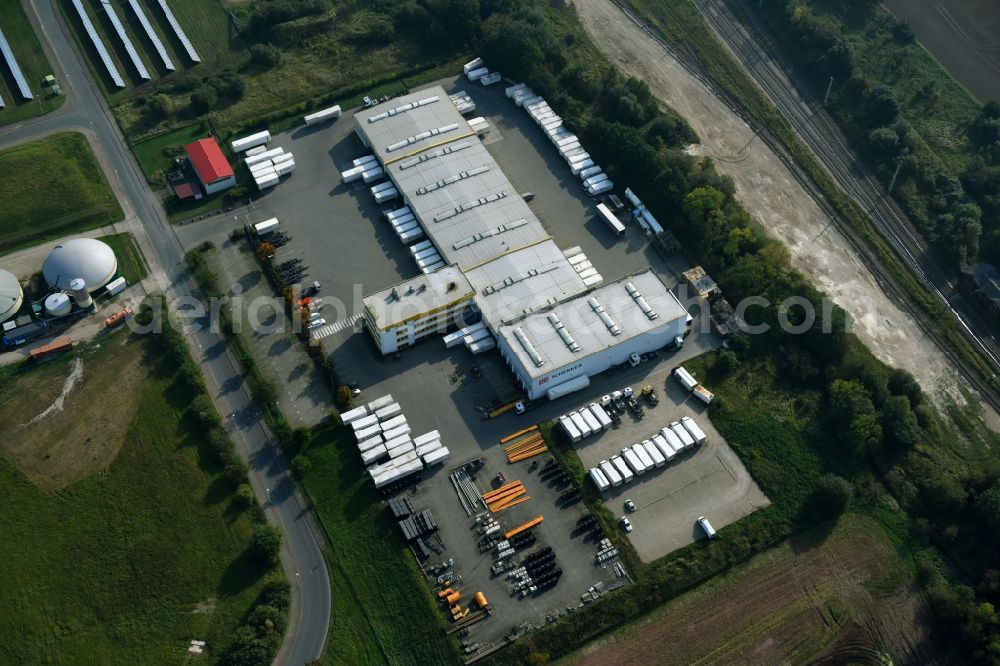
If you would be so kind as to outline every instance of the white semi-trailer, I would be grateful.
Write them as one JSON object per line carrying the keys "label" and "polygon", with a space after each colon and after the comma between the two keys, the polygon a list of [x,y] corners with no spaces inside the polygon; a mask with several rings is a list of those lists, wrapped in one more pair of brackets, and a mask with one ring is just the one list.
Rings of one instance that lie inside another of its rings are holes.
{"label": "white semi-trailer", "polygon": [[561,415],[559,419],[560,424],[566,434],[573,443],[579,442],[582,438],[580,433],[573,422],[573,420],[567,415]]}
{"label": "white semi-trailer", "polygon": [[367,416],[367,408],[363,405],[340,414],[342,424],[347,425],[363,417]]}
{"label": "white semi-trailer", "polygon": [[630,468],[626,463],[621,456],[617,455],[611,458],[610,461],[622,477],[623,483],[628,484],[633,480],[634,474]]}
{"label": "white semi-trailer", "polygon": [[707,437],[704,432],[690,416],[685,416],[681,418],[680,422],[689,433],[695,441],[695,445],[701,445],[707,441]]}
{"label": "white semi-trailer", "polygon": [[603,408],[598,403],[591,403],[588,407],[600,424],[602,430],[606,430],[611,427],[612,422],[610,418]]}
{"label": "white semi-trailer", "polygon": [[679,454],[684,451],[684,444],[668,425],[661,430],[661,434],[667,442],[670,447],[674,450],[675,454]]}
{"label": "white semi-trailer", "polygon": [[686,369],[681,366],[679,366],[675,369],[673,374],[675,378],[682,386],[688,392],[692,391],[698,383],[690,373]]}
{"label": "white semi-trailer", "polygon": [[651,440],[643,440],[642,445],[645,449],[648,456],[652,459],[653,463],[657,468],[662,467],[666,464],[666,458]]}
{"label": "white semi-trailer", "polygon": [[650,470],[654,468],[655,464],[653,459],[646,450],[644,444],[640,442],[632,446],[632,450],[639,458],[646,470]]}
{"label": "white semi-trailer", "polygon": [[591,435],[593,431],[589,426],[585,419],[577,412],[572,412],[569,416],[579,431],[583,439]]}
{"label": "white semi-trailer", "polygon": [[265,144],[272,139],[269,131],[265,130],[233,141],[232,140],[231,147],[234,153],[238,153]]}
{"label": "white semi-trailer", "polygon": [[647,468],[637,454],[633,451],[631,447],[626,447],[621,450],[621,456],[636,475],[640,475],[644,474]]}
{"label": "white semi-trailer", "polygon": [[676,454],[674,450],[670,445],[662,434],[656,434],[651,440],[653,444],[665,458],[666,462],[672,461]]}
{"label": "white semi-trailer", "polygon": [[610,487],[610,483],[599,468],[596,467],[589,470],[589,475],[594,484],[601,493],[605,492]]}
{"label": "white semi-trailer", "polygon": [[675,422],[670,425],[671,429],[682,442],[683,442],[685,450],[692,449],[695,445],[695,443],[689,432],[678,422]]}
{"label": "white semi-trailer", "polygon": [[589,408],[585,407],[579,410],[579,413],[586,422],[592,433],[596,433],[602,430],[602,424],[591,411]]}
{"label": "white semi-trailer", "polygon": [[333,120],[340,117],[342,111],[339,105],[333,106],[305,116],[304,121],[307,126],[319,125],[325,122]]}
{"label": "white semi-trailer", "polygon": [[599,467],[612,486],[620,486],[623,480],[621,475],[612,463],[607,460],[600,460]]}

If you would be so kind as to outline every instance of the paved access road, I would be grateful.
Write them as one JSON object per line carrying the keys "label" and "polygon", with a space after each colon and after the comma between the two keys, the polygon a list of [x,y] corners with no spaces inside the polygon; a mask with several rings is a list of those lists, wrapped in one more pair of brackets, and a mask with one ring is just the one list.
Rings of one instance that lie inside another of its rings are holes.
{"label": "paved access road", "polygon": [[[725,0],[698,0],[695,4],[710,26],[736,56],[743,66],[844,190],[866,211],[879,231],[913,272],[951,311],[958,320],[972,343],[996,368],[1000,368],[1000,348],[990,326],[956,292],[952,271],[939,264],[923,238],[879,182],[852,150],[846,137],[822,107],[822,100],[815,99],[795,77],[791,68],[768,37],[766,30],[754,16],[753,7],[743,0],[736,0],[736,12]],[[967,370],[966,377],[975,387],[980,385],[979,378]],[[980,386],[986,399],[992,394]],[[963,367],[956,358],[956,366]]]}
{"label": "paved access road", "polygon": [[[294,590],[289,626],[278,662],[298,666],[322,655],[331,614],[331,588],[323,554],[306,506],[296,488],[285,461],[276,448],[242,382],[242,375],[219,334],[203,329],[190,331],[189,340],[211,387],[238,387],[238,390],[217,391],[214,398],[241,453],[249,464],[251,485],[266,508],[269,518],[283,530],[286,545],[281,559]],[[158,199],[149,188],[97,89],[74,46],[50,0],[29,0],[35,15],[32,19],[47,43],[47,53],[69,96],[66,104],[56,113],[0,130],[0,148],[61,131],[82,131],[96,138],[98,155],[128,217],[135,216],[140,222],[156,257],[148,257],[152,266],[158,261],[165,277],[165,293],[169,302],[192,299],[194,288],[183,266],[183,248],[164,216]]]}

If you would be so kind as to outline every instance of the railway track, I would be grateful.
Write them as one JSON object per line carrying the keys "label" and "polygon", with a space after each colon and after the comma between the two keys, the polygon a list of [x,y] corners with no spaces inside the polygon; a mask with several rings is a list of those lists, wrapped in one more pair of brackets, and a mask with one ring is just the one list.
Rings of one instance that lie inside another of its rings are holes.
{"label": "railway track", "polygon": [[[847,146],[846,140],[826,113],[811,106],[808,96],[802,97],[788,87],[795,85],[795,79],[767,56],[728,9],[717,0],[696,0],[695,4],[713,30],[727,42],[742,64],[816,155],[824,167],[844,190],[863,208],[878,230],[908,266],[949,309],[961,324],[967,337],[982,351],[995,368],[1000,368],[1000,351],[990,333],[977,334],[957,311],[938,284],[952,293],[955,285],[932,260],[926,242],[874,177]],[[610,0],[618,9],[751,127],[757,135],[778,157],[817,204],[835,223],[862,261],[875,277],[884,293],[912,318],[962,376],[996,411],[1000,413],[1000,397],[981,379],[978,371],[967,364],[936,331],[924,323],[923,314],[914,308],[905,294],[865,242],[829,202],[812,180],[786,151],[780,142],[743,109],[738,102],[714,83],[699,66],[695,58],[669,45],[654,27],[641,19],[620,0]],[[984,323],[976,322],[980,330],[988,330]],[[840,139],[839,143],[830,139],[830,134]]]}

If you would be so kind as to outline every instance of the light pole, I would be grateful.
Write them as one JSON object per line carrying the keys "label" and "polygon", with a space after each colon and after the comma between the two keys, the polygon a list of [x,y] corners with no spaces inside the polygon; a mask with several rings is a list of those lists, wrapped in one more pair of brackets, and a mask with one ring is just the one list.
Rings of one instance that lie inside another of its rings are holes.
{"label": "light pole", "polygon": [[266,492],[268,504],[270,505],[272,504],[270,488],[266,488]]}
{"label": "light pole", "polygon": [[297,586],[300,590],[301,588],[301,582],[300,573],[297,571],[295,574]]}

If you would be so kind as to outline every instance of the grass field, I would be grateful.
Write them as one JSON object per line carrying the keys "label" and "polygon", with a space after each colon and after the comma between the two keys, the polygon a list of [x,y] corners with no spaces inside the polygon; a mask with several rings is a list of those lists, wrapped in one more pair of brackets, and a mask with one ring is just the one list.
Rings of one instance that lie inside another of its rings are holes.
{"label": "grass field", "polygon": [[148,267],[144,257],[132,233],[121,233],[97,238],[109,245],[115,253],[118,261],[119,271],[129,284],[134,284],[145,278],[148,274]]}
{"label": "grass field", "polygon": [[804,663],[825,653],[832,663],[867,659],[884,652],[899,663],[927,663],[934,650],[927,639],[926,612],[920,598],[909,584],[909,576],[881,527],[871,518],[847,513],[831,533],[813,530],[755,557],[739,567],[679,597],[557,663],[586,666],[612,663],[627,665],[649,664],[649,654],[659,654],[658,664],[708,663]]}
{"label": "grass field", "polygon": [[304,454],[312,464],[301,479],[331,542],[328,555],[333,593],[333,620],[324,658],[325,664],[425,664],[452,663],[458,658],[443,634],[444,616],[435,607],[428,587],[411,554],[406,548],[388,508],[364,478],[364,469],[342,428],[320,427]]}
{"label": "grass field", "polygon": [[104,176],[91,149],[82,135],[75,133],[64,133],[0,152],[0,171],[4,176],[0,183],[0,233],[0,255],[50,239],[90,229],[121,220],[123,213]]}
{"label": "grass field", "polygon": [[41,85],[42,78],[54,73],[45,56],[40,43],[25,13],[20,0],[0,0],[0,26],[9,44],[35,98],[34,100],[23,100],[6,64],[0,65],[0,96],[4,100],[6,107],[0,111],[0,126],[9,124],[44,114],[62,105],[65,99],[61,96],[50,96]]}
{"label": "grass field", "polygon": [[207,123],[194,123],[157,136],[136,144],[132,148],[135,156],[147,179],[151,182],[161,182],[174,157],[167,154],[167,150],[178,151],[185,145],[209,135],[210,131]]}
{"label": "grass field", "polygon": [[[158,353],[155,339],[132,340],[120,333],[104,339],[100,346],[23,370],[5,368],[0,374],[0,425],[5,431],[0,460],[0,493],[5,509],[0,519],[6,554],[0,565],[0,600],[9,617],[0,628],[7,663],[112,664],[189,664],[187,645],[191,639],[206,640],[209,660],[219,660],[263,584],[262,571],[243,554],[252,525],[249,515],[231,506],[229,485],[207,461],[197,424],[183,414],[192,397],[179,380],[177,366]],[[17,429],[55,400],[76,363],[82,363],[82,374],[65,401],[63,413],[53,413],[26,429]],[[44,491],[28,479],[47,483]]]}

